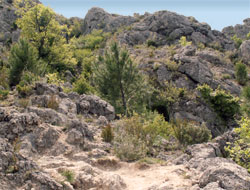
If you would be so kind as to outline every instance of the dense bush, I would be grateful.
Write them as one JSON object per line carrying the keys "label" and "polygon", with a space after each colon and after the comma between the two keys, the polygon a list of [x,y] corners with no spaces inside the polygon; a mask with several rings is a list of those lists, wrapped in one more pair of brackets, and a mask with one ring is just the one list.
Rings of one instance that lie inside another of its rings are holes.
{"label": "dense bush", "polygon": [[237,80],[239,84],[244,85],[246,84],[248,76],[247,69],[246,65],[240,62],[238,62],[235,66],[235,72],[236,80]]}
{"label": "dense bush", "polygon": [[117,123],[115,129],[115,134],[114,143],[115,147],[114,149],[116,154],[119,158],[123,160],[130,161],[136,160],[144,157],[148,154],[153,154],[153,146],[160,146],[161,142],[158,141],[159,137],[167,139],[171,136],[172,130],[171,125],[165,121],[163,116],[156,113],[151,113],[140,116],[136,114],[129,118],[125,118]]}
{"label": "dense bush", "polygon": [[176,120],[172,124],[173,129],[174,133],[174,136],[178,139],[179,143],[185,146],[188,145],[201,143],[206,142],[210,139],[211,139],[211,133],[204,124],[200,126],[200,125],[194,122],[192,122]]}
{"label": "dense bush", "polygon": [[242,108],[243,113],[249,117],[250,115],[250,86],[248,86],[244,88],[242,92],[243,102],[241,105],[241,110]]}
{"label": "dense bush", "polygon": [[239,100],[239,98],[235,97],[230,94],[219,88],[218,88],[215,90],[214,90],[210,87],[208,85],[204,84],[205,85],[200,86],[199,85],[197,89],[201,92],[202,97],[204,98],[206,102],[210,104],[213,109],[224,119],[232,118],[235,114],[239,113],[240,109]]}
{"label": "dense bush", "polygon": [[62,176],[64,176],[66,181],[67,181],[72,184],[73,182],[74,184],[75,179],[75,175],[73,171],[69,170],[64,170],[60,172]]}
{"label": "dense bush", "polygon": [[230,144],[229,145],[229,146],[225,148],[229,153],[230,156],[235,162],[244,167],[250,172],[250,119],[248,118],[243,118],[240,122],[240,127],[235,129],[235,131],[238,135],[239,136],[237,140],[234,143]]}
{"label": "dense bush", "polygon": [[84,76],[81,76],[73,85],[73,91],[77,92],[79,94],[89,94],[94,93],[94,89],[89,83]]}
{"label": "dense bush", "polygon": [[11,86],[16,85],[20,82],[22,75],[24,71],[29,71],[34,72],[36,71],[37,55],[36,50],[30,45],[28,41],[24,39],[20,39],[19,43],[16,44],[12,47],[11,52],[9,59],[10,69],[9,78],[9,82]]}

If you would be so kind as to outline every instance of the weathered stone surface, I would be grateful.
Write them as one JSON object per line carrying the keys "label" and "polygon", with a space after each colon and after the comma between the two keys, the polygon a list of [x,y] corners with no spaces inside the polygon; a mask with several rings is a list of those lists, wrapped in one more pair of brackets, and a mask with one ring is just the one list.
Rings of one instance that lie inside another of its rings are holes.
{"label": "weathered stone surface", "polygon": [[233,37],[235,35],[240,38],[245,39],[247,35],[250,31],[250,18],[246,18],[248,19],[243,20],[243,25],[239,24],[235,25],[234,27],[232,26],[225,27],[222,31],[224,34],[230,37]]}
{"label": "weathered stone surface", "polygon": [[247,63],[249,63],[250,61],[250,40],[247,40],[243,42],[240,47],[240,53],[242,57],[244,62]]}
{"label": "weathered stone surface", "polygon": [[96,30],[100,30],[101,29],[106,32],[110,32],[115,30],[122,26],[128,26],[136,22],[136,19],[132,17],[128,16],[122,16],[118,15],[110,14],[106,12],[101,8],[94,7],[89,10],[85,17],[83,27],[83,33],[86,34],[87,34],[96,29]]}

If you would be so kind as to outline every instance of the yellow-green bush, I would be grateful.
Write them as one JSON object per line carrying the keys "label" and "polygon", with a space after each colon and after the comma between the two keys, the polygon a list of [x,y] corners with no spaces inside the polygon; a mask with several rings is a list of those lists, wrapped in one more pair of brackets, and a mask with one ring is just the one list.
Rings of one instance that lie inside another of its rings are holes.
{"label": "yellow-green bush", "polygon": [[229,146],[225,148],[229,153],[230,156],[235,162],[244,167],[250,172],[250,119],[248,118],[242,118],[242,119],[240,122],[240,127],[235,129],[235,131],[238,135],[238,139],[234,142],[235,143],[229,144]]}
{"label": "yellow-green bush", "polygon": [[236,62],[235,68],[235,72],[236,80],[237,80],[239,84],[244,85],[245,85],[248,79],[248,77],[247,66],[244,64],[240,62],[238,62],[237,64]]}
{"label": "yellow-green bush", "polygon": [[182,36],[179,41],[179,43],[183,46],[193,45],[192,44],[192,42],[188,42],[186,38],[186,36]]}

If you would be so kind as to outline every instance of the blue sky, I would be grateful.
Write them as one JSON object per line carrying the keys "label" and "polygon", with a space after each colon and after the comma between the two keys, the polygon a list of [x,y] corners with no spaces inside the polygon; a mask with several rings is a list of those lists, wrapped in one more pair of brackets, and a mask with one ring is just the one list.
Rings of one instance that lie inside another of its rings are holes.
{"label": "blue sky", "polygon": [[133,13],[138,13],[143,14],[146,12],[152,13],[156,11],[163,10],[167,10],[175,12],[187,16],[194,16],[198,21],[207,23],[214,29],[221,30],[223,27],[231,25],[241,24],[244,19],[250,17],[250,0],[39,0],[44,4],[53,8],[56,12],[65,16],[66,17],[70,17],[77,16],[83,18],[91,7],[99,7],[104,8],[107,12],[111,13],[115,13],[123,15],[133,15]]}

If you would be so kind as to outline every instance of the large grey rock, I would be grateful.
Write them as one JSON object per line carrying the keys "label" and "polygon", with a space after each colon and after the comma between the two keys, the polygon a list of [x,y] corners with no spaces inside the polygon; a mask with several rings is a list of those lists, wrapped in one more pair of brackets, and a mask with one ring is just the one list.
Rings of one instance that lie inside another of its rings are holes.
{"label": "large grey rock", "polygon": [[[79,113],[85,113],[88,109],[90,114],[95,114],[98,116],[104,116],[109,120],[113,120],[115,117],[115,112],[114,107],[105,101],[94,95],[83,95],[79,97],[81,98],[80,99],[77,104],[78,112]],[[89,106],[88,104],[87,102],[89,102]]]}
{"label": "large grey rock", "polygon": [[250,63],[250,40],[247,40],[243,42],[240,47],[240,54],[242,57],[244,62],[246,63]]}
{"label": "large grey rock", "polygon": [[246,169],[243,168],[233,163],[228,163],[222,162],[224,163],[220,163],[215,167],[216,166],[211,166],[206,169],[202,175],[199,181],[199,183],[200,187],[204,187],[211,183],[216,182],[218,182],[222,188],[222,189],[231,190],[236,190],[240,189],[245,190],[250,189],[250,176]]}
{"label": "large grey rock", "polygon": [[29,107],[28,110],[28,112],[34,113],[38,115],[42,120],[43,118],[43,122],[48,123],[53,125],[64,126],[68,123],[68,119],[67,119],[66,115],[60,113],[52,109],[48,108]]}

